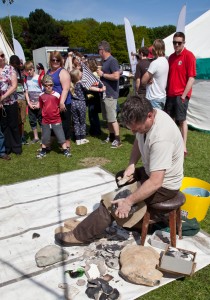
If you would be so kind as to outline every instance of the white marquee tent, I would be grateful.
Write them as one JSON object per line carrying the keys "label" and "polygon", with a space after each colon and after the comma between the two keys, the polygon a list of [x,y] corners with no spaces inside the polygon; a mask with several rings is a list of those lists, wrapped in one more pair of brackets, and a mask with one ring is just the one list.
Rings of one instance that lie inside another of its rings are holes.
{"label": "white marquee tent", "polygon": [[[185,27],[186,44],[185,45],[187,49],[193,52],[196,58],[196,71],[197,75],[195,83],[194,83],[192,96],[189,103],[187,118],[188,125],[199,130],[202,130],[210,132],[210,40],[209,36],[210,20],[210,9],[208,11],[196,19]],[[168,56],[174,52],[172,42],[173,38],[173,34],[164,39],[166,50],[166,56]]]}
{"label": "white marquee tent", "polygon": [[3,50],[4,53],[6,57],[7,61],[9,61],[9,57],[14,54],[14,53],[9,44],[5,35],[1,26],[0,27],[0,49]]}

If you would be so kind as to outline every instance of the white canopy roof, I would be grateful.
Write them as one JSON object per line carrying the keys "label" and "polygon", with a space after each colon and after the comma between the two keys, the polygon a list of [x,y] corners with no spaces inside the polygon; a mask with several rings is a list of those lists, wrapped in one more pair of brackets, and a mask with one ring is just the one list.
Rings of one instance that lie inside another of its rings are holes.
{"label": "white canopy roof", "polygon": [[[210,40],[209,36],[210,24],[210,10],[207,11],[207,12],[203,14],[192,22],[188,24],[185,28],[186,43],[185,44],[187,49],[191,51],[192,51],[196,58],[210,58]],[[173,35],[175,34],[171,34],[171,35],[164,39],[165,44],[166,48],[166,56],[168,56],[174,52],[173,43],[172,45]]]}

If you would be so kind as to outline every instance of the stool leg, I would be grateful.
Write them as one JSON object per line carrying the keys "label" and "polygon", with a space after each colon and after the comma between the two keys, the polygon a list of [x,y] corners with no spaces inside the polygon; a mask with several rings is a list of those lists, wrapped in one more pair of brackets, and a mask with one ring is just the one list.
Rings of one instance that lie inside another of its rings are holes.
{"label": "stool leg", "polygon": [[140,243],[143,247],[144,245],[148,231],[149,224],[150,220],[150,212],[147,210],[144,216],[142,226],[141,237],[141,241]]}
{"label": "stool leg", "polygon": [[176,247],[176,210],[172,210],[174,211],[169,212],[169,221],[170,233],[171,245],[172,247]]}
{"label": "stool leg", "polygon": [[177,210],[176,214],[177,222],[177,226],[179,239],[182,239],[182,227],[181,212],[181,208],[180,206]]}

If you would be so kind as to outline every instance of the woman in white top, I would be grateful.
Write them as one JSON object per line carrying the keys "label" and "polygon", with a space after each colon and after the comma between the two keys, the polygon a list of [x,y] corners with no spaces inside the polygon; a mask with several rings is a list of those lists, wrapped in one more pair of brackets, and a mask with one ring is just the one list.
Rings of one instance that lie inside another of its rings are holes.
{"label": "woman in white top", "polygon": [[153,52],[155,59],[151,63],[147,71],[144,75],[142,79],[142,84],[147,84],[146,91],[146,97],[151,103],[154,108],[164,109],[165,104],[166,100],[166,89],[169,67],[169,65],[167,60],[165,56],[165,45],[164,41],[160,39],[156,39],[153,44]]}

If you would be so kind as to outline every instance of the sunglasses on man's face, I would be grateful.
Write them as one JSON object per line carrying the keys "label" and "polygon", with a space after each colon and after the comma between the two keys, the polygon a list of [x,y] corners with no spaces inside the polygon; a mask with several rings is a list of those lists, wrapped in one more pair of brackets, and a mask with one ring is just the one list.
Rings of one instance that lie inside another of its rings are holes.
{"label": "sunglasses on man's face", "polygon": [[174,46],[178,44],[180,46],[181,46],[183,42],[179,41],[173,41],[173,44]]}
{"label": "sunglasses on man's face", "polygon": [[51,62],[60,62],[60,60],[58,59],[54,59],[56,58],[52,59],[51,58]]}
{"label": "sunglasses on man's face", "polygon": [[0,56],[2,59],[6,56],[4,54],[0,54]]}
{"label": "sunglasses on man's face", "polygon": [[45,84],[45,87],[53,87],[53,84]]}

